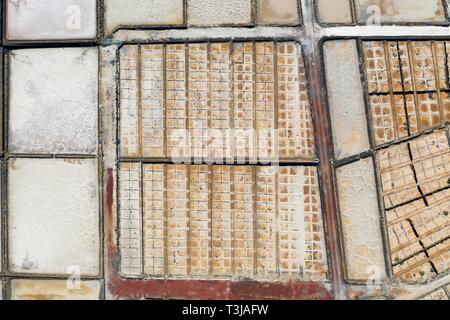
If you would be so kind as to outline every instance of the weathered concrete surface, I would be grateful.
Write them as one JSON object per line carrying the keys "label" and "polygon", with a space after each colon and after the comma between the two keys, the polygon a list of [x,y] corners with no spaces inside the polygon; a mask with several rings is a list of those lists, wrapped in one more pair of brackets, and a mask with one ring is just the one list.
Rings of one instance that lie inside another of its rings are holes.
{"label": "weathered concrete surface", "polygon": [[360,23],[366,23],[368,20],[375,12],[371,6],[375,6],[379,8],[379,12],[381,15],[381,23],[391,24],[400,23],[446,23],[445,10],[442,0],[370,0],[356,0],[355,4],[357,20]]}
{"label": "weathered concrete surface", "polygon": [[181,25],[184,23],[183,0],[104,0],[105,12],[105,31],[106,35],[109,35],[118,29],[122,28],[126,28],[167,25]]}
{"label": "weathered concrete surface", "polygon": [[94,48],[51,48],[47,49],[28,49],[14,50],[9,53],[10,65],[9,86],[9,151],[15,153],[86,153],[93,154],[97,150],[98,112],[98,50]]}
{"label": "weathered concrete surface", "polygon": [[98,300],[100,296],[100,283],[97,281],[79,281],[81,282],[58,280],[21,280],[11,280],[10,284],[11,288],[11,299],[14,300]]}
{"label": "weathered concrete surface", "polygon": [[289,25],[298,24],[300,20],[299,17],[299,0],[258,0],[257,5],[257,23],[262,25],[266,24],[271,25]]}
{"label": "weathered concrete surface", "polygon": [[372,158],[368,158],[337,169],[338,200],[339,204],[341,226],[346,263],[347,279],[359,281],[366,281],[370,279],[379,280],[385,279],[385,260],[383,254],[383,250],[382,237],[380,225],[380,211],[378,205],[373,163]]}
{"label": "weathered concrete surface", "polygon": [[340,159],[361,153],[370,148],[367,128],[367,124],[362,86],[360,78],[358,55],[355,40],[340,40],[338,41],[327,41],[324,45],[324,55],[329,105],[334,144],[335,158]]}
{"label": "weathered concrete surface", "polygon": [[96,37],[97,33],[97,1],[93,0],[34,0],[30,1],[22,0],[6,0],[6,40],[48,40],[79,39],[91,39]]}
{"label": "weathered concrete surface", "polygon": [[252,23],[252,0],[230,0],[226,1],[220,0],[188,0],[187,9],[187,19],[188,25],[208,25],[212,26],[219,25],[244,25]]}
{"label": "weathered concrete surface", "polygon": [[8,216],[9,244],[10,256],[9,267],[11,271],[21,273],[44,274],[54,273],[63,275],[77,273],[94,276],[99,273],[99,202],[97,160],[91,159],[79,160],[59,159],[11,159],[8,163],[8,201],[9,209]]}
{"label": "weathered concrete surface", "polygon": [[349,24],[353,22],[352,11],[350,0],[316,0],[317,14],[318,21],[322,23],[333,24]]}

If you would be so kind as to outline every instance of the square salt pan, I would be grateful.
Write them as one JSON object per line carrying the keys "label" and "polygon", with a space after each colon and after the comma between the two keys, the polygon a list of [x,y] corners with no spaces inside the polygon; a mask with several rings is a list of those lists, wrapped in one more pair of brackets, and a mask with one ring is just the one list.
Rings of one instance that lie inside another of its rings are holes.
{"label": "square salt pan", "polygon": [[90,154],[95,153],[97,148],[98,124],[98,48],[50,48],[48,49],[34,49],[14,50],[9,53],[10,70],[9,81],[9,151],[13,153],[31,153]]}
{"label": "square salt pan", "polygon": [[258,0],[258,24],[269,25],[294,25],[299,23],[299,7],[300,5],[299,0]]}
{"label": "square salt pan", "polygon": [[253,5],[251,0],[230,0],[226,1],[220,0],[188,0],[188,6],[187,10],[188,20],[188,25],[247,25],[253,22],[252,12],[253,10]]}
{"label": "square salt pan", "polygon": [[184,0],[104,0],[105,12],[105,31],[108,35],[121,28],[167,25],[182,25],[184,22]]}
{"label": "square salt pan", "polygon": [[21,0],[6,0],[6,40],[57,40],[92,39],[96,37],[97,33],[97,1],[89,0],[35,0],[31,1]]}
{"label": "square salt pan", "polygon": [[329,24],[351,24],[353,21],[351,0],[316,0],[316,10],[319,22]]}
{"label": "square salt pan", "polygon": [[99,272],[99,201],[97,160],[91,159],[78,160],[58,159],[11,159],[8,164],[8,192],[9,268],[12,272],[32,274],[57,274],[61,275],[78,274],[95,277]]}

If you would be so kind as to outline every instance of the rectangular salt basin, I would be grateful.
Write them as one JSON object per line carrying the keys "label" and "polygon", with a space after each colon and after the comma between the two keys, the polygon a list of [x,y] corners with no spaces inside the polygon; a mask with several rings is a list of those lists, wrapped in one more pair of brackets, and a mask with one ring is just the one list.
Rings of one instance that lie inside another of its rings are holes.
{"label": "rectangular salt basin", "polygon": [[27,159],[21,158],[8,160],[8,217],[9,269],[13,272],[29,274],[49,274],[68,275],[77,274],[89,276],[96,276],[99,272],[100,237],[99,230],[99,199],[97,159]]}
{"label": "rectangular salt basin", "polygon": [[97,0],[34,0],[30,1],[14,0],[6,0],[6,39],[15,41],[44,40],[69,40],[92,39],[96,38],[97,32]]}

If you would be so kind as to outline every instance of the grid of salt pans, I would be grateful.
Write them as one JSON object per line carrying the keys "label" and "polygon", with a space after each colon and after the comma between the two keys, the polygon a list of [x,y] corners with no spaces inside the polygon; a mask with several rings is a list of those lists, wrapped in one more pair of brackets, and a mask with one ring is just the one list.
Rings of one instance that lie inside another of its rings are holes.
{"label": "grid of salt pans", "polygon": [[420,299],[421,300],[436,300],[441,301],[450,300],[450,296],[444,287],[443,288],[439,288],[439,289],[431,293]]}
{"label": "grid of salt pans", "polygon": [[450,192],[449,182],[450,172],[450,149],[446,131],[438,131],[377,152],[377,160],[381,183],[381,187],[386,213],[391,258],[395,277],[405,280],[416,280],[430,277],[447,272],[450,260],[450,218],[449,214]]}
{"label": "grid of salt pans", "polygon": [[[309,161],[315,159],[314,144],[305,70],[300,45],[294,42],[215,42],[209,43],[131,45],[122,46],[120,52],[120,158],[174,159],[179,158],[244,159]],[[234,129],[228,136],[227,129]]]}
{"label": "grid of salt pans", "polygon": [[431,129],[440,127],[450,121],[450,71],[449,58],[450,42],[446,41],[363,41],[363,48],[368,94],[371,124],[375,145],[383,145],[397,140],[406,138]]}
{"label": "grid of salt pans", "polygon": [[312,167],[211,166],[199,165],[176,165],[121,163],[119,173],[119,202],[121,271],[124,276],[137,277],[167,276],[172,277],[218,277],[244,276],[257,279],[271,277],[322,279],[326,276],[327,266],[325,252],[323,226],[316,168]]}

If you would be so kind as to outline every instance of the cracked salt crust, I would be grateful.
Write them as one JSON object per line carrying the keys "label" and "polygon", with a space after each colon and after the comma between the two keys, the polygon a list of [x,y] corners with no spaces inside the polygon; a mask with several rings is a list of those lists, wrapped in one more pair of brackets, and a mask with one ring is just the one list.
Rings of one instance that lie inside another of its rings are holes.
{"label": "cracked salt crust", "polygon": [[187,15],[188,25],[208,25],[212,26],[221,25],[246,25],[252,23],[252,0],[230,0],[226,1],[220,0],[188,0]]}
{"label": "cracked salt crust", "polygon": [[98,114],[98,48],[49,48],[47,49],[32,49],[14,50],[9,53],[10,65],[9,86],[9,151],[13,153],[74,153],[94,154],[97,148]]}
{"label": "cracked salt crust", "polygon": [[16,279],[11,281],[10,285],[11,287],[11,299],[14,300],[98,300],[100,293],[100,283],[97,281],[83,281],[76,283],[70,280],[28,280]]}
{"label": "cracked salt crust", "polygon": [[80,39],[91,39],[96,37],[97,31],[97,1],[87,0],[35,0],[31,1],[21,0],[6,0],[6,40],[49,40]]}
{"label": "cracked salt crust", "polygon": [[380,211],[378,207],[378,203],[373,164],[372,158],[368,158],[337,169],[338,201],[339,202],[341,226],[343,235],[344,251],[346,259],[346,276],[350,280],[366,281],[377,275],[383,279],[386,277],[385,272],[385,263],[383,253],[383,245],[381,236],[380,219]]}
{"label": "cracked salt crust", "polygon": [[105,12],[105,29],[107,36],[116,30],[122,28],[153,26],[164,25],[182,25],[184,22],[184,11],[183,0],[104,0]]}
{"label": "cracked salt crust", "polygon": [[79,272],[81,275],[96,276],[99,272],[99,202],[97,160],[93,159],[76,160],[62,159],[11,159],[8,163],[8,203],[9,269],[13,272],[32,274],[54,274],[65,275]]}
{"label": "cracked salt crust", "polygon": [[329,41],[324,44],[324,59],[326,67],[326,74],[329,104],[334,144],[335,158],[340,159],[361,153],[370,148],[365,111],[363,92],[360,76],[357,48],[355,40],[344,40],[340,41]]}

